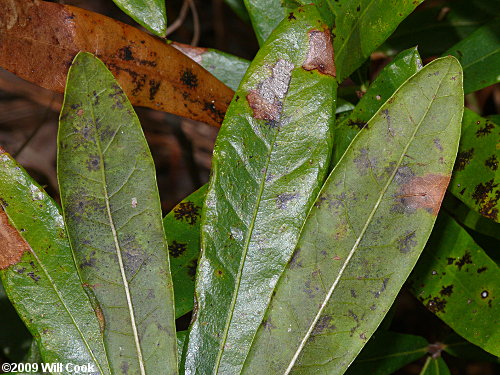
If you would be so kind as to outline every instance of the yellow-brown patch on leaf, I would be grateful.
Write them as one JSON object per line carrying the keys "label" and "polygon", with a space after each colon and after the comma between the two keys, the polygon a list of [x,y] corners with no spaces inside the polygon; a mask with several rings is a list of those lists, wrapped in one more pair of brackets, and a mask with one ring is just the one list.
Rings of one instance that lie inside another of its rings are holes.
{"label": "yellow-brown patch on leaf", "polygon": [[28,19],[27,15],[30,8],[35,5],[38,5],[39,0],[4,0],[0,2],[0,14],[4,15],[0,19],[0,28],[5,28],[9,30],[17,24],[21,26],[25,26]]}
{"label": "yellow-brown patch on leaf", "polygon": [[10,224],[6,213],[0,207],[0,271],[18,263],[21,259],[24,252],[30,250],[29,246],[14,227]]}
{"label": "yellow-brown patch on leaf", "polygon": [[442,201],[451,177],[442,175],[432,174],[427,174],[427,175],[420,177],[415,176],[410,178],[407,183],[401,186],[398,197],[406,210],[413,211],[419,209],[424,209],[434,215],[438,214]]}
{"label": "yellow-brown patch on leaf", "polygon": [[323,74],[324,74],[336,77],[336,69],[334,59],[334,55],[333,44],[330,30],[327,29],[322,31],[314,30],[309,31],[309,48],[306,60],[302,66],[305,70],[309,71],[316,70]]}
{"label": "yellow-brown patch on leaf", "polygon": [[247,96],[247,100],[249,104],[253,111],[253,118],[260,119],[268,121],[276,121],[279,116],[280,106],[274,103],[271,103],[261,96],[256,90],[251,90]]}

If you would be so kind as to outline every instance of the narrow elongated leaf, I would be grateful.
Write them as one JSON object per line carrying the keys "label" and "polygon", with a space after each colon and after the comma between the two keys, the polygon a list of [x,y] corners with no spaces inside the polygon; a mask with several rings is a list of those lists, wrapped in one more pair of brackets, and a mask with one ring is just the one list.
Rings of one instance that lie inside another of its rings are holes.
{"label": "narrow elongated leaf", "polygon": [[466,94],[494,84],[500,82],[500,45],[499,41],[500,29],[500,17],[493,20],[488,24],[483,26],[448,50],[444,55],[452,55],[457,57],[463,67],[464,73],[464,91]]}
{"label": "narrow elongated leaf", "polygon": [[102,60],[113,73],[128,96],[133,105],[143,106],[172,113],[219,127],[234,92],[190,59],[171,46],[135,28],[99,14],[70,6],[33,0],[19,1],[0,0],[0,66],[29,81],[56,92],[63,92],[69,66],[79,51],[91,52]]}
{"label": "narrow elongated leaf", "polygon": [[452,193],[469,207],[484,216],[499,223],[500,195],[500,175],[498,170],[500,161],[500,149],[497,144],[500,134],[500,127],[490,120],[483,118],[471,110],[465,109],[462,125],[462,135],[458,155],[449,189]]}
{"label": "narrow elongated leaf", "polygon": [[438,219],[435,229],[422,255],[409,280],[413,292],[422,303],[431,311],[439,317],[456,332],[472,343],[495,355],[500,355],[500,331],[490,327],[498,327],[500,314],[500,304],[496,301],[498,290],[498,280],[500,280],[500,269],[473,240],[467,232],[450,217],[443,212]]}
{"label": "narrow elongated leaf", "polygon": [[442,358],[442,357],[435,358],[429,357],[428,357],[420,373],[420,375],[450,375],[450,372],[446,364]]}
{"label": "narrow elongated leaf", "polygon": [[237,89],[244,75],[250,64],[248,60],[226,53],[214,49],[195,47],[175,42],[170,45],[178,49],[196,62],[233,90]]}
{"label": "narrow elongated leaf", "polygon": [[251,22],[259,44],[262,45],[272,32],[278,25],[285,16],[287,9],[282,6],[282,2],[279,0],[244,0],[245,5],[250,17]]}
{"label": "narrow elongated leaf", "polygon": [[208,184],[204,186],[190,195],[176,206],[163,220],[163,224],[167,240],[170,257],[170,266],[174,288],[175,304],[175,314],[177,318],[193,310],[194,300],[194,283],[197,264],[200,252],[200,223],[201,211],[206,194]]}
{"label": "narrow elongated leaf", "polygon": [[172,281],[170,277],[169,264],[153,161],[137,117],[125,95],[103,63],[88,53],[79,53],[70,69],[58,136],[58,174],[63,210],[70,242],[81,277],[95,298],[105,320],[104,336],[114,374],[177,374],[177,358]]}
{"label": "narrow elongated leaf", "polygon": [[328,178],[306,222],[297,247],[275,290],[268,311],[252,345],[251,351],[244,368],[245,374],[342,374],[353,360],[381,322],[419,256],[430,234],[448,182],[458,146],[463,105],[462,72],[456,59],[450,57],[433,61],[409,79],[380,109],[360,132]]}
{"label": "narrow elongated leaf", "polygon": [[164,37],[166,33],[167,22],[167,18],[165,4],[165,0],[113,0],[115,4],[127,14],[140,24],[153,33],[161,37]]}
{"label": "narrow elongated leaf", "polygon": [[380,73],[370,86],[351,113],[348,118],[335,125],[335,141],[334,154],[331,163],[333,167],[340,159],[356,134],[365,126],[368,121],[376,112],[380,107],[397,89],[402,84],[422,67],[422,63],[416,48],[412,48],[398,54],[392,62],[387,65]]}
{"label": "narrow elongated leaf", "polygon": [[346,373],[348,375],[389,375],[406,365],[424,356],[428,350],[428,343],[423,337],[392,332],[376,332],[357,357],[353,364],[349,367]]}
{"label": "narrow elongated leaf", "polygon": [[273,289],[294,248],[307,213],[326,175],[332,143],[331,129],[333,121],[337,86],[329,31],[314,7],[308,6],[295,13],[295,18],[284,20],[273,33],[251,64],[229,109],[215,146],[212,174],[202,221],[202,254],[197,274],[195,319],[191,329],[186,364],[186,373],[211,373],[238,374],[246,356],[252,339],[261,321]]}
{"label": "narrow elongated leaf", "polygon": [[392,54],[396,51],[402,50],[414,45],[418,45],[420,54],[425,57],[438,56],[488,22],[500,12],[500,2],[488,0],[446,0],[437,2],[426,2],[425,7],[419,9],[408,16],[399,26],[384,45],[380,47],[381,51]]}
{"label": "narrow elongated leaf", "polygon": [[40,342],[42,359],[46,362],[63,362],[84,365],[89,363],[102,374],[111,374],[100,329],[101,320],[99,310],[94,308],[80,282],[66,235],[63,220],[55,203],[10,156],[1,150],[0,161],[0,265],[2,281],[7,293],[18,313],[36,340]]}

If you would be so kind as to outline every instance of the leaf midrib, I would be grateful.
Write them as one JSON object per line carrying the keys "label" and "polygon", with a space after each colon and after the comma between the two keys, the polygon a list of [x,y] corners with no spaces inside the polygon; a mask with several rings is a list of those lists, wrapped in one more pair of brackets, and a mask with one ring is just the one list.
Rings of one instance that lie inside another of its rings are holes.
{"label": "leaf midrib", "polygon": [[[102,185],[104,192],[104,198],[110,226],[112,233],[117,257],[119,264],[120,271],[128,305],[134,341],[136,348],[141,375],[146,375],[143,356],[136,324],[134,308],[132,304],[131,294],[125,272],[123,260],[121,253],[121,249],[110,207],[107,185],[106,175],[104,165],[104,156],[101,145],[100,136],[96,137],[96,144],[102,165],[100,169],[102,181]],[[94,104],[88,99],[93,124],[97,124],[94,109]],[[82,70],[85,77],[86,93],[89,93],[88,82],[89,82],[85,65]],[[113,138],[110,142],[113,142]]]}
{"label": "leaf midrib", "polygon": [[[381,202],[393,180],[405,156],[408,149],[413,142],[417,133],[425,118],[426,118],[430,108],[434,102],[434,100],[430,100],[428,105],[424,114],[419,122],[401,154],[400,158],[386,184],[380,194],[357,239],[350,251],[335,280],[332,286],[329,290],[322,303],[319,310],[293,356],[284,374],[285,375],[289,375],[298,359],[323,311],[327,305],[341,278],[359,244],[363,238]],[[434,97],[439,90],[444,78],[440,82],[433,96]],[[445,76],[448,75],[451,65],[449,65],[448,70]],[[391,97],[397,94],[400,91],[398,89]],[[379,113],[382,107],[377,113]]]}

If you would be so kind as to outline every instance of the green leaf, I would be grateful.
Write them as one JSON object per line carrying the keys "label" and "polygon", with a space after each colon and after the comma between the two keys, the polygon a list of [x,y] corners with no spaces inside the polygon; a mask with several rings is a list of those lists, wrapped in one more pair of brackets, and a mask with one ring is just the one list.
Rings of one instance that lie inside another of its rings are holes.
{"label": "green leaf", "polygon": [[176,335],[177,339],[177,345],[178,353],[179,365],[180,365],[183,353],[184,346],[186,342],[188,336],[188,332],[187,330],[185,331],[178,331]]}
{"label": "green leaf", "polygon": [[389,375],[406,365],[424,356],[428,350],[428,345],[427,340],[419,336],[389,332],[376,332],[368,342],[351,366],[347,370],[346,375]]}
{"label": "green leaf", "polygon": [[197,309],[190,334],[186,365],[186,372],[207,374],[214,372],[229,374],[238,373],[267,306],[273,289],[297,242],[301,227],[326,175],[332,144],[331,130],[333,125],[337,83],[333,76],[334,70],[330,34],[314,7],[309,6],[296,13],[295,19],[283,21],[256,56],[230,106],[216,143],[212,162],[213,166],[202,222],[202,254],[197,272],[196,291]]}
{"label": "green leaf", "polygon": [[244,0],[245,5],[249,15],[255,33],[258,41],[259,45],[263,44],[285,16],[286,12],[286,8],[282,7],[281,0]]}
{"label": "green leaf", "polygon": [[483,26],[448,50],[444,55],[452,55],[457,57],[463,67],[464,75],[464,92],[467,94],[472,92],[494,84],[500,82],[500,46],[499,42],[500,28],[500,17],[495,19],[488,24]]}
{"label": "green leaf", "polygon": [[91,295],[95,296],[94,304],[100,308],[105,321],[104,336],[113,374],[142,374],[177,373],[177,356],[172,282],[170,277],[169,264],[153,161],[139,122],[130,103],[104,64],[90,54],[81,52],[76,57],[68,75],[64,105],[61,113],[58,140],[58,175],[63,209],[68,235],[80,275]]}
{"label": "green leaf", "polygon": [[250,19],[244,3],[244,0],[224,0],[227,5],[243,20],[246,21],[250,21]]}
{"label": "green leaf", "polygon": [[370,55],[373,51],[389,37],[396,28],[423,0],[353,0],[343,1],[327,0],[335,16],[334,47],[337,70],[337,78],[341,81],[357,69]]}
{"label": "green leaf", "polygon": [[444,341],[444,346],[443,350],[447,353],[458,358],[462,359],[466,359],[474,361],[500,362],[499,361],[498,357],[492,355],[483,350],[477,346],[472,344],[458,335],[453,333],[446,337]]}
{"label": "green leaf", "polygon": [[475,211],[470,209],[457,198],[450,194],[446,194],[443,203],[443,205],[447,212],[458,222],[462,225],[477,232],[500,240],[500,223],[497,223],[481,215]]}
{"label": "green leaf", "polygon": [[412,291],[423,304],[446,323],[457,333],[472,343],[495,355],[500,355],[500,330],[491,328],[499,325],[500,305],[495,302],[498,291],[498,280],[500,280],[500,269],[471,238],[468,233],[442,211],[429,241],[422,255],[409,280]]}
{"label": "green leaf", "polygon": [[[98,311],[94,311],[80,281],[66,235],[63,219],[55,203],[25,171],[7,154],[3,153],[0,157],[0,196],[2,224],[0,247],[9,244],[10,250],[17,249],[17,255],[5,264],[6,247],[2,249],[0,257],[3,270],[0,272],[5,289],[16,310],[35,339],[40,342],[41,354],[45,362],[64,362],[82,365],[90,363],[103,374],[110,374],[98,318]],[[17,245],[5,238],[7,225],[12,226],[19,233],[24,244]],[[8,222],[3,221],[8,217]]]}
{"label": "green leaf", "polygon": [[170,259],[170,265],[174,289],[176,319],[193,310],[194,298],[194,282],[200,250],[200,223],[201,211],[205,197],[208,185],[205,185],[198,190],[190,195],[181,202],[163,219],[163,223],[168,244]]}
{"label": "green leaf", "polygon": [[420,375],[450,375],[450,372],[445,362],[444,361],[441,357],[436,358],[428,357],[420,373]]}
{"label": "green leaf", "polygon": [[166,13],[165,0],[113,0],[116,5],[124,12],[145,28],[154,34],[160,37],[165,37],[167,25],[167,17]]}
{"label": "green leaf", "polygon": [[500,177],[498,170],[500,159],[500,148],[498,148],[498,141],[500,133],[500,126],[487,119],[482,118],[474,112],[466,109],[464,113],[462,124],[462,134],[457,159],[449,189],[452,193],[469,207],[489,219],[499,222],[500,196]]}
{"label": "green leaf", "polygon": [[[449,57],[434,61],[411,77],[380,109],[360,132],[328,178],[305,224],[296,250],[277,286],[264,320],[256,336],[244,369],[247,374],[287,373],[300,374],[342,374],[354,359],[380,323],[417,260],[429,236],[447,185],[458,146],[463,105],[462,72],[456,59]],[[436,139],[441,143],[441,148],[434,147]]]}
{"label": "green leaf", "polygon": [[335,144],[333,157],[331,162],[333,166],[338,162],[357,133],[365,126],[368,121],[376,112],[380,107],[397,89],[402,84],[422,67],[422,63],[416,48],[411,48],[402,52],[390,63],[384,68],[370,86],[351,113],[349,117],[335,125]]}
{"label": "green leaf", "polygon": [[420,8],[405,19],[387,41],[380,49],[390,54],[405,49],[410,46],[417,45],[422,56],[429,57],[440,55],[461,40],[489,21],[500,12],[500,5],[499,1],[483,0],[449,0],[437,2],[426,2],[425,7]]}

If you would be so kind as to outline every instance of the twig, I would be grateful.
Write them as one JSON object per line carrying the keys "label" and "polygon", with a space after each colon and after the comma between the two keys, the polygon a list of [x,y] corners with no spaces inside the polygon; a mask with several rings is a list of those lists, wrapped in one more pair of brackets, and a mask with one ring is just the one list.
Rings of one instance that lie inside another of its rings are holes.
{"label": "twig", "polygon": [[193,27],[194,31],[193,36],[191,43],[192,46],[197,46],[199,42],[200,36],[200,26],[199,17],[196,6],[194,0],[188,0],[189,5],[192,13],[193,19]]}
{"label": "twig", "polygon": [[167,36],[171,34],[179,28],[183,23],[184,22],[187,15],[188,9],[192,0],[184,0],[178,18],[167,28],[166,33]]}

